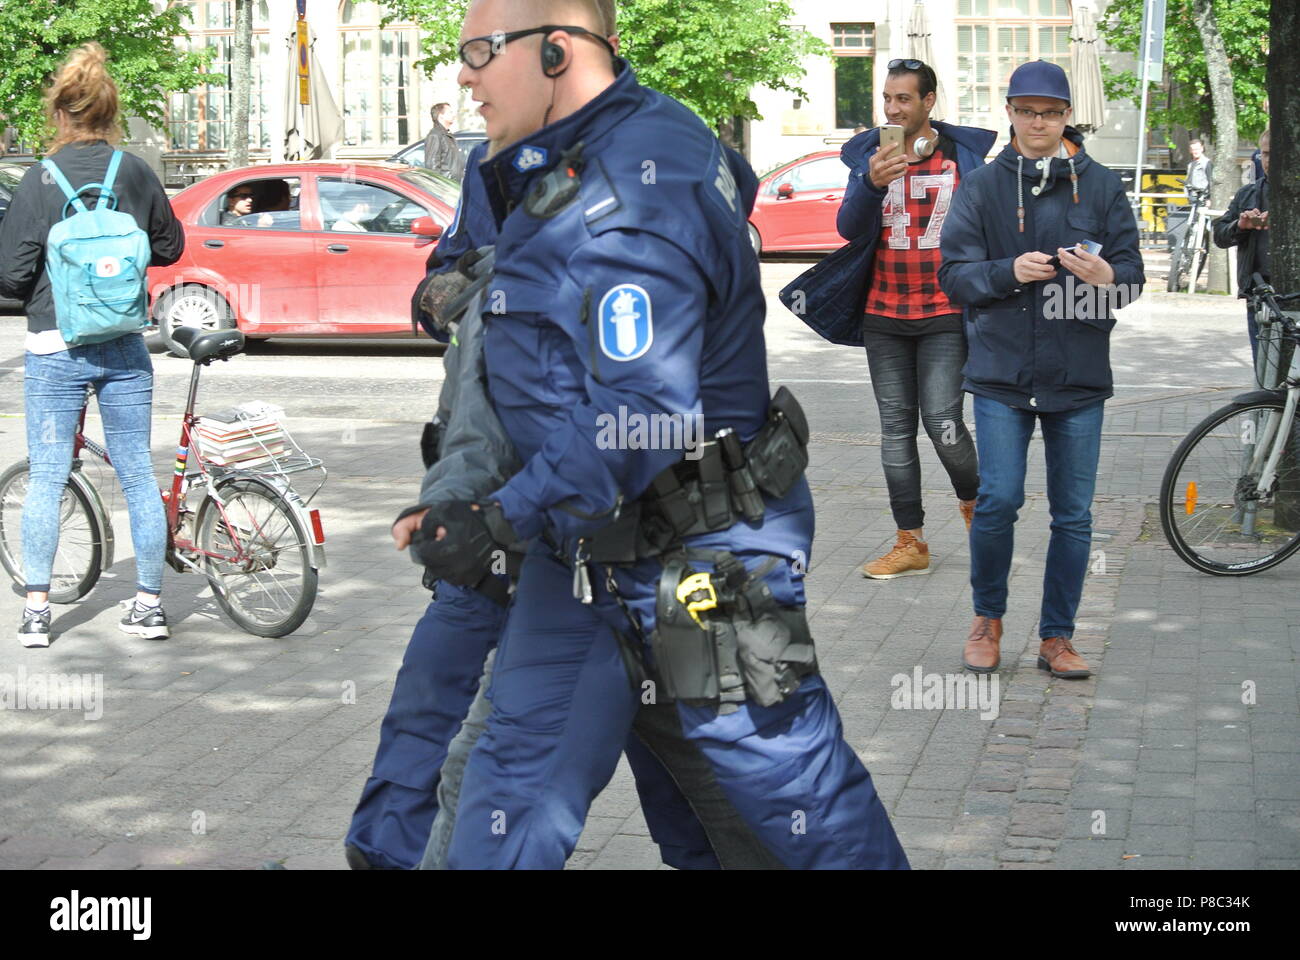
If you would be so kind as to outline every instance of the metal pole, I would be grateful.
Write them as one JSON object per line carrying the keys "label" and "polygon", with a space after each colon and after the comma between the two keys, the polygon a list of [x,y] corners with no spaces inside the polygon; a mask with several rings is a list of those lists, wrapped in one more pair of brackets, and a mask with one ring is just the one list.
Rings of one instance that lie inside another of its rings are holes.
{"label": "metal pole", "polygon": [[1143,36],[1140,44],[1141,68],[1141,94],[1137,154],[1135,164],[1134,185],[1135,217],[1141,222],[1141,177],[1146,145],[1146,119],[1148,98],[1150,51],[1150,43],[1152,31],[1152,10],[1156,0],[1146,0],[1143,18]]}

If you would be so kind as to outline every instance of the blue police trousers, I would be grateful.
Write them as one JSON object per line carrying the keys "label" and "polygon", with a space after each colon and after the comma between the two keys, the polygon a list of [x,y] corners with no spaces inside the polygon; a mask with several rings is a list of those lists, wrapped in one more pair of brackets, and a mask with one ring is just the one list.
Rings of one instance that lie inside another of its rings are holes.
{"label": "blue police trousers", "polygon": [[[442,811],[441,804],[455,805],[465,756],[476,740],[485,708],[475,700],[485,667],[505,623],[505,610],[476,591],[440,582],[437,600],[430,604],[413,633],[396,680],[388,712],[384,719],[372,774],[365,785],[345,842],[356,846],[374,868],[389,869],[439,868],[455,811]],[[709,819],[714,839],[729,856],[728,863],[749,866],[763,862],[765,852],[735,837],[735,815],[712,782],[702,781],[693,749],[678,732],[674,741],[670,731],[657,736],[646,733],[656,752],[652,752],[633,734],[625,744],[648,825],[665,863],[680,869],[718,869],[719,862],[693,804]],[[679,779],[693,798],[689,802],[678,785]]]}
{"label": "blue police trousers", "polygon": [[[447,865],[456,868],[560,868],[575,847],[591,802],[609,781],[641,706],[643,690],[631,684],[616,633],[628,633],[628,620],[597,576],[596,602],[589,606],[572,599],[572,571],[539,547],[527,556],[497,657],[490,695],[493,707],[484,732],[468,761]],[[907,868],[907,860],[866,770],[844,739],[837,711],[820,676],[809,676],[785,702],[766,708],[747,703],[727,716],[709,708],[672,705],[678,728],[706,760],[731,806],[779,865],[791,868]],[[618,572],[618,590],[650,633],[659,565],[652,561]],[[767,578],[780,603],[796,603],[787,567],[778,567]],[[736,553],[753,569],[763,558]]]}
{"label": "blue police trousers", "polygon": [[359,848],[373,867],[387,869],[414,869],[421,860],[438,807],[436,790],[449,743],[461,725],[477,692],[486,656],[496,644],[506,620],[505,609],[476,591],[440,582],[437,596],[414,629],[398,673],[388,711],[384,718],[372,774],[364,786],[346,841]]}

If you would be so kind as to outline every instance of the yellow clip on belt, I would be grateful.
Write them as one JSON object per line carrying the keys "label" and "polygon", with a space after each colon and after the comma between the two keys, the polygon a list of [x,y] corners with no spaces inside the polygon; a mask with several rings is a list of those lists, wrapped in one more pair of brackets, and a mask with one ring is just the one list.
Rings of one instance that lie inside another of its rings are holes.
{"label": "yellow clip on belt", "polygon": [[717,595],[709,573],[695,573],[685,578],[678,586],[676,595],[679,602],[683,604],[690,615],[701,628],[705,626],[699,614],[718,608]]}

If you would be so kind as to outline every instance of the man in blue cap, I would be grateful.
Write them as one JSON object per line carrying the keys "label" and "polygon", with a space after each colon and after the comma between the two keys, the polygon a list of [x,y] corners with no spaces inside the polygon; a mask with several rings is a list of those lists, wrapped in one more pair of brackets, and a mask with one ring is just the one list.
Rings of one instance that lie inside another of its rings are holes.
{"label": "man in blue cap", "polygon": [[970,536],[974,622],[963,651],[963,665],[976,674],[997,670],[1017,514],[1023,502],[1028,445],[1037,422],[1041,425],[1047,466],[1047,490],[1052,521],[1042,597],[1038,666],[1059,678],[1089,677],[1090,668],[1071,643],[1091,546],[1091,515],[1105,398],[1113,394],[1108,337],[1116,321],[1111,307],[1137,297],[1145,280],[1136,224],[1118,175],[1086,155],[1081,134],[1069,125],[1071,96],[1066,75],[1059,65],[1039,60],[1020,65],[1010,77],[1006,106],[1013,137],[993,162],[966,177],[942,229],[939,283],[947,296],[963,306],[969,353],[962,387],[973,395],[981,481]]}

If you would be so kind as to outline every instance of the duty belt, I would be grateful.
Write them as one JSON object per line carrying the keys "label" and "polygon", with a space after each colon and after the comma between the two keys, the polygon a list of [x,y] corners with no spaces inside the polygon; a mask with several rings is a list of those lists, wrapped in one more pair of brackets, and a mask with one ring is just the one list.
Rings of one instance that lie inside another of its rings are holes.
{"label": "duty belt", "polygon": [[789,494],[807,466],[808,425],[800,405],[787,388],[781,387],[773,399],[767,422],[753,440],[742,450],[734,432],[721,430],[716,439],[701,445],[698,459],[683,459],[657,475],[644,495],[623,508],[617,520],[584,541],[584,551],[591,563],[624,564],[662,555],[689,537],[729,528],[742,519],[759,523],[764,513],[762,494],[779,499]]}

